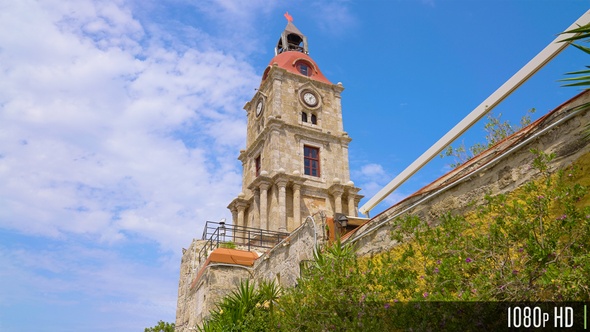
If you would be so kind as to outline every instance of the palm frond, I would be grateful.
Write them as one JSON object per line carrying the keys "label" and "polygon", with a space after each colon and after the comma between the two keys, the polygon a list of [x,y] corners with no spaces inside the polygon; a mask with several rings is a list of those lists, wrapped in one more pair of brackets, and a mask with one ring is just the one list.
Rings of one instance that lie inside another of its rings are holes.
{"label": "palm frond", "polygon": [[570,37],[560,41],[561,42],[570,42],[578,40],[590,38],[590,24],[587,25],[579,27],[562,33],[560,34],[573,33],[578,34],[578,35]]}
{"label": "palm frond", "polygon": [[579,49],[588,54],[590,54],[590,48],[576,44],[570,44],[573,46]]}
{"label": "palm frond", "polygon": [[[562,33],[562,34],[571,33],[577,34],[577,35],[565,39],[560,42],[566,42],[584,52],[590,55],[590,48],[585,46],[574,43],[574,41],[579,41],[588,42],[590,39],[590,24],[576,28]],[[578,75],[574,77],[570,77],[558,80],[565,83],[561,86],[568,87],[586,87],[590,86],[590,70],[582,70],[578,71],[566,73],[566,75]],[[590,68],[588,65],[586,68]]]}

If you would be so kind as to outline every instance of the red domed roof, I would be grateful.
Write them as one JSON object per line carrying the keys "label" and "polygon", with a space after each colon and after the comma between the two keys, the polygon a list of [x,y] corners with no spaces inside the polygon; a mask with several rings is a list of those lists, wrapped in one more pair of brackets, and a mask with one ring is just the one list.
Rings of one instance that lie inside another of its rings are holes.
{"label": "red domed roof", "polygon": [[[281,68],[285,69],[289,72],[300,75],[307,76],[312,79],[323,83],[332,84],[321,72],[318,67],[314,60],[306,54],[301,52],[295,51],[287,51],[279,54],[272,59],[269,64],[269,67],[271,67],[276,64]],[[307,75],[304,75],[298,68],[301,64],[309,66],[309,71]],[[266,77],[266,74],[269,68],[267,68],[263,77],[263,81]]]}

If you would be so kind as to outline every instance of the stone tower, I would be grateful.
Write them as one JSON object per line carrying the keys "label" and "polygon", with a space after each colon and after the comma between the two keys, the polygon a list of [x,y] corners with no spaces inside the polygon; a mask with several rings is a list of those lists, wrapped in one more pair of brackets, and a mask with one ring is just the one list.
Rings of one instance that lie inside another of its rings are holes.
{"label": "stone tower", "polygon": [[348,146],[351,139],[343,129],[341,102],[341,94],[344,89],[341,83],[333,84],[324,76],[315,62],[308,54],[307,38],[293,25],[291,16],[285,14],[288,22],[275,48],[275,55],[264,72],[259,88],[252,98],[244,107],[247,113],[247,135],[246,148],[240,151],[239,159],[243,166],[242,192],[227,206],[232,213],[234,225],[251,227],[277,231],[290,232],[299,226],[307,216],[322,211],[329,215],[340,213],[356,217],[358,203],[362,197],[350,179],[348,156]]}

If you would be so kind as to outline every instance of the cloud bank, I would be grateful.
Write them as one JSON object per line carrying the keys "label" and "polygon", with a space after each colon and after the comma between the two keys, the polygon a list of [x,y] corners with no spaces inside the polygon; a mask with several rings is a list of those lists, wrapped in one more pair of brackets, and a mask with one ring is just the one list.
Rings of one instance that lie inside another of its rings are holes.
{"label": "cloud bank", "polygon": [[[241,189],[241,166],[235,158],[245,139],[245,115],[242,106],[259,82],[259,76],[246,60],[248,48],[233,44],[234,52],[229,52],[222,36],[243,34],[253,16],[244,3],[225,1],[177,4],[194,11],[194,19],[206,21],[213,17],[216,35],[183,21],[166,19],[162,4],[119,1],[41,1],[24,0],[0,3],[0,179],[0,262],[2,266],[0,292],[0,330],[31,330],[18,322],[22,312],[30,312],[29,320],[44,324],[44,331],[136,330],[138,326],[148,326],[159,319],[174,320],[175,291],[181,245],[188,245],[204,221],[229,216],[226,205]],[[58,322],[70,316],[65,311],[79,312],[75,319],[64,326]],[[236,26],[229,18],[242,11],[240,25]],[[248,5],[269,10],[259,1]]]}

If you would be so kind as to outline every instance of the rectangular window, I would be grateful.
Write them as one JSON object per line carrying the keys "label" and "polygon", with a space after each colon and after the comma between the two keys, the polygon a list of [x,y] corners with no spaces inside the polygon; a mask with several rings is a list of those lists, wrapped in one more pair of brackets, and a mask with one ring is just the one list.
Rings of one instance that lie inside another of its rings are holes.
{"label": "rectangular window", "polygon": [[304,64],[300,64],[297,66],[300,73],[305,76],[310,76],[309,73],[309,69],[307,65]]}
{"label": "rectangular window", "polygon": [[261,163],[261,157],[259,154],[259,156],[255,158],[255,175],[256,177],[260,175]]}
{"label": "rectangular window", "polygon": [[319,148],[309,146],[305,145],[304,148],[304,174],[313,176],[320,177],[320,165]]}
{"label": "rectangular window", "polygon": [[301,121],[303,122],[307,122],[307,114],[306,112],[302,112],[301,115]]}

